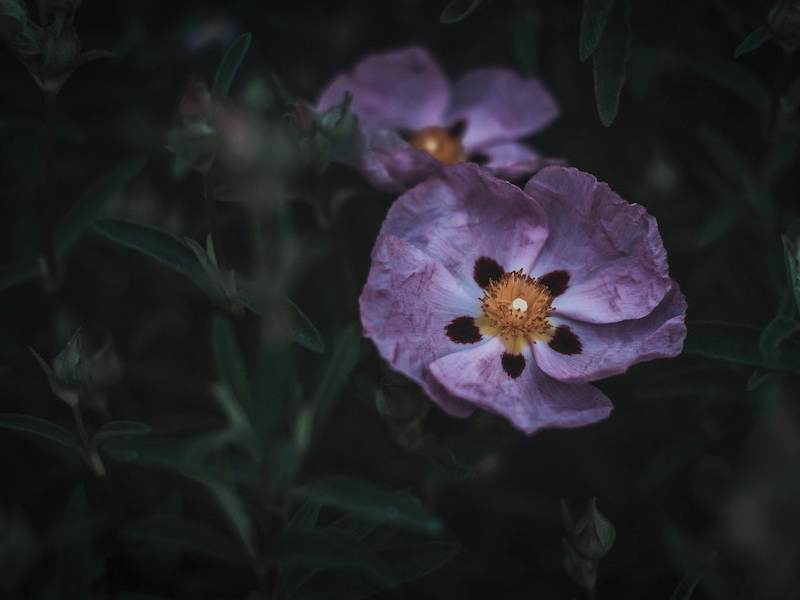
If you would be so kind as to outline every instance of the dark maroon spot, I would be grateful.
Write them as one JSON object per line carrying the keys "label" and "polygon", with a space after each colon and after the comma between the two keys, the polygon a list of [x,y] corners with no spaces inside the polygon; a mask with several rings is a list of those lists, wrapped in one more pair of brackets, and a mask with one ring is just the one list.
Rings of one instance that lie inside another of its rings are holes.
{"label": "dark maroon spot", "polygon": [[475,261],[473,273],[474,280],[481,288],[485,288],[489,284],[491,280],[498,280],[503,275],[504,271],[502,267],[493,259],[486,257],[480,257]]}
{"label": "dark maroon spot", "polygon": [[526,362],[524,356],[517,354],[511,354],[506,352],[502,356],[501,360],[504,371],[513,379],[515,379],[520,376],[524,369]]}
{"label": "dark maroon spot", "polygon": [[475,163],[479,165],[485,165],[490,161],[490,157],[483,153],[477,152],[469,155],[467,161]]}
{"label": "dark maroon spot", "polygon": [[448,128],[448,133],[454,138],[460,140],[466,128],[466,122],[464,119],[460,119]]}
{"label": "dark maroon spot", "polygon": [[555,270],[538,278],[539,282],[547,286],[554,297],[557,297],[564,293],[569,284],[570,276],[568,272],[564,270]]}
{"label": "dark maroon spot", "polygon": [[582,353],[582,343],[574,332],[568,326],[562,325],[556,328],[553,338],[548,343],[551,348],[557,352],[567,355],[573,355]]}
{"label": "dark maroon spot", "polygon": [[482,339],[481,333],[476,325],[473,317],[467,316],[462,316],[455,319],[448,324],[445,329],[448,336],[454,343],[467,344],[476,343]]}

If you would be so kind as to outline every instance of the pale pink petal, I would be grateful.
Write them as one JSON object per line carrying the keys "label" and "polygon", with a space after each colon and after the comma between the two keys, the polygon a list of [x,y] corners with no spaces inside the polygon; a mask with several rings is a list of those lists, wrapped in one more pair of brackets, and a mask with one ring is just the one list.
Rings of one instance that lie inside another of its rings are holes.
{"label": "pale pink petal", "polygon": [[633,364],[659,358],[674,357],[681,352],[686,334],[685,318],[686,302],[676,283],[662,301],[651,313],[643,318],[608,324],[593,324],[556,317],[552,319],[554,326],[565,325],[576,335],[582,346],[581,353],[567,355],[557,352],[541,341],[535,345],[533,349],[536,362],[543,371],[558,380],[570,383],[582,383],[619,374],[627,370]]}
{"label": "pale pink petal", "polygon": [[525,187],[525,191],[542,206],[547,214],[550,233],[547,241],[533,268],[532,276],[540,276],[555,270],[566,270],[570,277],[568,288],[555,305],[561,315],[588,322],[606,323],[645,317],[658,305],[673,285],[668,273],[666,254],[655,220],[642,206],[628,203],[611,190],[606,184],[598,182],[593,176],[573,168],[553,166],[543,169],[534,175]]}
{"label": "pale pink petal", "polygon": [[446,334],[446,326],[456,317],[477,315],[481,309],[479,299],[468,295],[447,270],[410,244],[392,235],[383,234],[378,237],[372,256],[372,264],[367,281],[359,299],[362,324],[365,336],[373,340],[383,358],[395,369],[425,386],[424,375],[428,363],[463,346],[455,343]]}
{"label": "pale pink petal", "polygon": [[452,103],[447,115],[448,124],[463,119],[467,124],[462,140],[468,152],[493,143],[517,139],[541,130],[558,116],[559,110],[554,98],[536,78],[522,78],[510,69],[499,68],[474,70],[468,73],[454,85]]}
{"label": "pale pink petal", "polygon": [[414,46],[400,50],[371,55],[357,64],[352,72],[338,76],[323,91],[317,103],[317,111],[322,112],[342,102],[346,91],[352,95],[351,109],[365,125],[394,129],[420,129],[429,126],[442,124],[445,111],[450,102],[450,85],[440,66],[423,47]]}
{"label": "pale pink petal", "polygon": [[483,147],[476,151],[477,156],[485,157],[485,161],[479,163],[484,168],[497,177],[509,181],[517,181],[534,173],[546,166],[557,165],[566,165],[565,159],[543,157],[525,145],[517,142],[507,142]]}
{"label": "pale pink petal", "polygon": [[506,271],[521,269],[529,270],[547,237],[547,222],[542,209],[514,185],[491,176],[476,165],[465,163],[444,168],[431,178],[407,192],[396,201],[387,215],[382,231],[405,239],[455,275],[459,282],[478,298],[482,297],[482,291],[472,277],[476,259],[487,257],[495,261]]}
{"label": "pale pink petal", "polygon": [[612,410],[611,402],[597,389],[587,384],[568,384],[557,381],[540,370],[533,360],[529,350],[525,351],[526,365],[520,377],[512,378],[503,370],[500,360],[505,347],[497,337],[489,342],[441,357],[429,365],[430,373],[451,395],[505,417],[517,428],[529,435],[543,428],[558,427],[577,427],[590,424],[606,418]]}

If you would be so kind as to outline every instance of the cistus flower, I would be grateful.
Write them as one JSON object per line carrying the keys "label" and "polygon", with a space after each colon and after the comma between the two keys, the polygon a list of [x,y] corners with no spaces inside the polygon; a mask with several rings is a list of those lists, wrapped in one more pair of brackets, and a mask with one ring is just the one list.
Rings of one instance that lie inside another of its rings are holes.
{"label": "cistus flower", "polygon": [[523,190],[486,173],[475,164],[454,165],[403,194],[389,210],[374,248],[368,277],[359,302],[364,334],[372,340],[383,358],[396,370],[415,380],[444,411],[465,418],[478,407],[502,415],[527,435],[545,427],[577,427],[608,417],[613,406],[607,397],[588,382],[624,372],[632,363],[679,354],[685,337],[685,300],[668,273],[667,257],[654,218],[641,206],[628,203],[592,176],[572,168],[549,165],[533,176]]}
{"label": "cistus flower", "polygon": [[403,191],[427,178],[443,165],[475,161],[497,176],[509,180],[522,178],[555,161],[542,157],[518,140],[542,129],[557,117],[559,111],[554,99],[536,78],[525,78],[506,68],[473,69],[453,84],[446,77],[441,67],[423,47],[413,47],[369,56],[356,65],[351,72],[338,76],[323,91],[317,103],[317,111],[321,113],[342,102],[346,94],[352,94],[351,110],[359,118],[359,138],[351,150],[340,157],[340,161],[357,169],[374,186],[387,191]]}

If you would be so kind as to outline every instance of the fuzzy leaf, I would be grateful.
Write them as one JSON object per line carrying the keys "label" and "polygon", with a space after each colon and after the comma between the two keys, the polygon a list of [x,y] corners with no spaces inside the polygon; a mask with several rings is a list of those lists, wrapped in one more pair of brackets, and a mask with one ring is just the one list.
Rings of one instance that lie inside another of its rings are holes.
{"label": "fuzzy leaf", "polygon": [[766,25],[762,25],[751,33],[739,44],[734,53],[734,57],[737,58],[742,55],[753,51],[760,47],[765,42],[774,38],[774,34],[770,28]]}
{"label": "fuzzy leaf", "polygon": [[233,540],[202,523],[171,515],[157,515],[140,518],[123,526],[120,531],[121,536],[129,539],[153,543],[157,546],[166,545],[183,551],[233,563],[241,563],[247,559]]}
{"label": "fuzzy leaf", "polygon": [[125,163],[108,173],[92,185],[71,208],[58,225],[56,233],[56,244],[59,251],[64,252],[74,245],[85,230],[89,228],[92,222],[113,196],[121,190],[145,165],[146,159],[138,158]]}
{"label": "fuzzy leaf", "polygon": [[443,529],[441,521],[436,517],[414,497],[404,492],[386,490],[366,481],[344,477],[332,476],[319,479],[304,486],[295,492],[299,497],[360,515],[364,518],[410,529],[422,531],[430,535],[439,535]]}
{"label": "fuzzy leaf", "polygon": [[607,127],[613,123],[618,110],[621,91],[626,78],[626,70],[630,52],[630,0],[620,0],[614,4],[603,33],[593,57],[594,88],[598,114],[602,123]]}
{"label": "fuzzy leaf", "polygon": [[60,426],[39,418],[27,415],[5,413],[7,414],[0,414],[0,428],[8,429],[30,433],[42,438],[48,439],[76,452],[82,457],[84,457],[84,450],[77,436],[68,430]]}
{"label": "fuzzy leaf", "polygon": [[239,36],[228,49],[223,57],[215,75],[211,93],[214,98],[220,100],[226,98],[233,80],[250,45],[252,38],[251,33],[246,33]]}
{"label": "fuzzy leaf", "polygon": [[601,40],[603,32],[614,5],[614,0],[584,0],[584,4],[582,14],[579,47],[579,58],[582,63],[584,61],[595,52]]}
{"label": "fuzzy leaf", "polygon": [[445,24],[454,24],[459,22],[474,12],[482,2],[482,0],[451,0],[449,4],[444,8],[440,15],[440,23]]}
{"label": "fuzzy leaf", "polygon": [[244,359],[237,339],[236,332],[226,317],[222,315],[216,315],[212,323],[212,344],[216,374],[220,381],[228,387],[247,413],[252,415],[254,404],[251,388]]}

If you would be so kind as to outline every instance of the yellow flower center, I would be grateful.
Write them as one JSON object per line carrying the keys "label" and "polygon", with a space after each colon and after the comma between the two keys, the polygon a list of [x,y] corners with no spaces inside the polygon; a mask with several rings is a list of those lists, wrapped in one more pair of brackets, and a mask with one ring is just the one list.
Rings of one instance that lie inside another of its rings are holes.
{"label": "yellow flower center", "polygon": [[447,165],[451,165],[463,162],[466,160],[463,147],[459,139],[446,129],[439,127],[428,127],[413,134],[408,140],[410,144],[419,149],[427,152],[440,162]]}
{"label": "yellow flower center", "polygon": [[482,303],[482,315],[475,320],[480,332],[487,337],[498,335],[503,339],[509,354],[520,354],[528,344],[534,344],[539,340],[550,341],[553,337],[554,328],[548,319],[555,309],[551,305],[554,297],[547,286],[537,279],[524,275],[521,269],[516,271],[504,273],[499,279],[492,279],[485,288]]}

